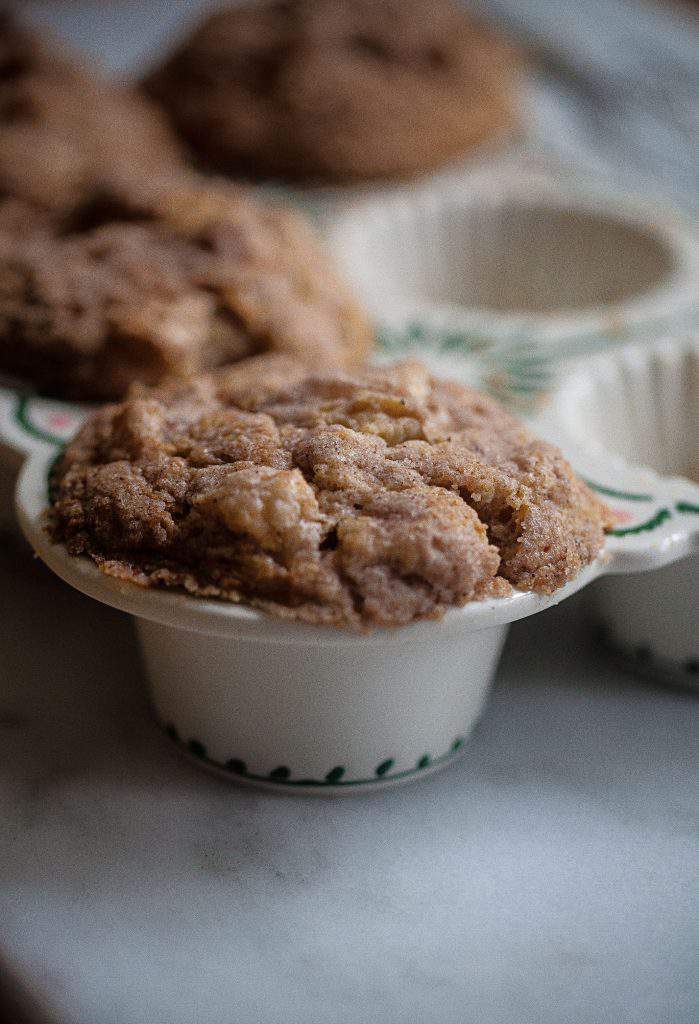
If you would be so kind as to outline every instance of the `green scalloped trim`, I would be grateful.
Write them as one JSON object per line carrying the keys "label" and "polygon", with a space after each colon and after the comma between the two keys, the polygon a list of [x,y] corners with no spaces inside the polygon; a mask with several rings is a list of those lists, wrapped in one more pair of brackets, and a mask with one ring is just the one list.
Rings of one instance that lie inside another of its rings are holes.
{"label": "green scalloped trim", "polygon": [[619,537],[629,536],[651,531],[655,529],[672,517],[671,511],[666,508],[661,508],[654,516],[643,522],[634,526],[622,528],[615,528],[606,531],[608,535]]}
{"label": "green scalloped trim", "polygon": [[419,347],[428,351],[470,354],[490,349],[494,342],[484,335],[455,330],[436,331],[417,321],[413,321],[398,329],[393,329],[384,325],[377,330],[377,347],[386,352],[394,352],[409,351]]}
{"label": "green scalloped trim", "polygon": [[[653,530],[672,517],[672,510],[662,507],[653,517],[637,525],[624,528],[615,528],[607,530],[606,533],[614,536],[621,537]],[[622,491],[601,485],[584,477],[580,477],[591,490],[608,497],[637,502],[649,502],[655,500],[652,495]],[[674,504],[674,511],[681,514],[688,514],[699,515],[699,505],[685,501],[679,501]]]}
{"label": "green scalloped trim", "polygon": [[429,754],[423,754],[416,762],[416,767],[396,772],[391,772],[395,762],[393,758],[386,758],[376,767],[374,777],[355,779],[345,779],[345,766],[338,765],[330,769],[322,779],[306,778],[293,778],[291,770],[285,765],[276,766],[267,776],[249,771],[245,762],[234,758],[224,762],[218,761],[208,756],[204,744],[194,738],[184,742],[174,724],[161,724],[167,736],[186,752],[209,766],[228,773],[235,777],[257,782],[301,788],[333,787],[347,787],[373,784],[404,779],[421,774],[424,770],[448,762],[463,747],[464,739],[460,736],[454,740],[448,752],[433,759]]}
{"label": "green scalloped trim", "polygon": [[18,396],[14,414],[15,422],[28,434],[38,440],[56,447],[62,448],[65,444],[65,440],[57,435],[51,433],[35,426],[29,418],[28,411],[30,400],[29,396]]}
{"label": "green scalloped trim", "polygon": [[584,477],[580,477],[587,486],[595,492],[608,497],[637,502],[649,502],[654,500],[653,496],[648,494],[629,492],[616,489],[601,485]]}

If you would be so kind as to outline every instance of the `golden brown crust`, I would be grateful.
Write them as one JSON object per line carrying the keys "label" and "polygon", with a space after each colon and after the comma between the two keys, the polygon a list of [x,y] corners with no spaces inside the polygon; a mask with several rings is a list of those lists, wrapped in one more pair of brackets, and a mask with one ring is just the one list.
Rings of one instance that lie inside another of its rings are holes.
{"label": "golden brown crust", "polygon": [[372,336],[368,320],[339,278],[315,236],[299,215],[280,207],[263,206],[232,185],[181,176],[158,186],[116,184],[77,207],[67,222],[34,212],[24,223],[16,200],[0,205],[0,367],[28,379],[47,394],[82,399],[119,399],[133,381],[153,386],[169,375],[187,376],[267,351],[284,353],[312,365],[351,365],[367,356]]}
{"label": "golden brown crust", "polygon": [[491,32],[473,22],[459,6],[447,0],[291,0],[285,3],[244,4],[211,15],[146,82],[146,89],[166,106],[178,131],[207,165],[228,172],[310,181],[346,181],[390,177],[408,177],[434,168],[512,127],[518,61],[511,48]]}
{"label": "golden brown crust", "polygon": [[383,369],[314,375],[281,355],[257,358],[255,387],[244,363],[190,383],[172,382],[157,391],[143,391],[94,415],[68,449],[55,474],[51,532],[73,555],[89,554],[105,572],[148,586],[181,587],[195,594],[248,602],[280,616],[350,628],[402,625],[488,595],[502,595],[511,584],[549,594],[575,576],[601,549],[607,511],[574,475],[559,450],[535,437],[489,398],[460,385],[433,379],[420,364],[406,363]]}

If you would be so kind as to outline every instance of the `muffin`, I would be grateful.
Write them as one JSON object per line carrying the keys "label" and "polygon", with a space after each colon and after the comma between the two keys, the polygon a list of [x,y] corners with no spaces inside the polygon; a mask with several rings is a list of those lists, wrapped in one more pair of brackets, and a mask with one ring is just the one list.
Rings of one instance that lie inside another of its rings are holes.
{"label": "muffin", "polygon": [[73,555],[88,555],[106,574],[147,587],[176,588],[201,596],[246,603],[283,618],[360,630],[404,625],[484,597],[506,595],[514,587],[549,594],[576,576],[601,550],[608,511],[576,477],[558,449],[538,439],[488,397],[457,383],[437,380],[416,362],[349,372],[314,373],[281,355],[249,361],[188,383],[173,382],[152,390],[136,390],[122,403],[104,407],[89,419],[54,469],[49,531]]}
{"label": "muffin", "polygon": [[166,106],[174,125],[203,163],[223,172],[310,182],[347,182],[372,179],[410,177],[439,166],[512,126],[518,62],[512,49],[493,33],[473,22],[461,8],[448,0],[289,0],[231,7],[211,16],[144,82],[147,92]]}
{"label": "muffin", "polygon": [[42,393],[73,399],[109,400],[122,397],[132,382],[154,385],[169,375],[184,377],[268,351],[285,353],[314,366],[349,366],[362,360],[370,349],[371,333],[367,319],[341,282],[312,231],[299,216],[285,208],[260,205],[240,189],[182,178],[166,187],[117,188],[94,195],[74,210],[68,222],[30,208],[21,231],[23,205],[16,199],[0,205],[0,369],[32,382]]}
{"label": "muffin", "polygon": [[121,176],[150,176],[172,172],[181,163],[181,151],[158,108],[136,90],[123,89],[106,82],[55,43],[18,24],[6,13],[0,13],[0,194],[21,198],[53,211],[67,210],[83,200],[85,193],[115,173]]}

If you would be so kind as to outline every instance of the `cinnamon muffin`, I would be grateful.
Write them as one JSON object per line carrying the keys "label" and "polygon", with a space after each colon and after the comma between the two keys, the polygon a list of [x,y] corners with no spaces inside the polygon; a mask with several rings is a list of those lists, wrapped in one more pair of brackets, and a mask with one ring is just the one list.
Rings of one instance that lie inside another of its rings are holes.
{"label": "cinnamon muffin", "polygon": [[157,107],[136,91],[111,85],[78,60],[64,51],[56,41],[45,39],[14,21],[7,12],[0,14],[0,193],[21,198],[51,210],[65,210],[84,200],[85,193],[115,173],[121,177],[147,177],[173,171],[181,162],[180,150]]}
{"label": "cinnamon muffin", "polygon": [[549,594],[571,579],[601,551],[607,510],[575,476],[559,450],[540,440],[486,396],[455,383],[436,380],[420,364],[406,363],[383,369],[315,374],[281,356],[266,356],[186,384],[171,383],[157,390],[133,392],[123,403],[102,408],[86,424],[56,467],[50,521],[51,535],[74,555],[89,555],[105,573],[148,587],[182,588],[192,594],[248,603],[280,617],[350,628],[391,627],[441,615],[447,608],[489,595],[506,595],[513,586]]}
{"label": "cinnamon muffin", "polygon": [[156,384],[168,375],[186,376],[267,351],[285,352],[311,365],[350,365],[366,356],[372,338],[368,322],[339,279],[311,229],[293,211],[260,205],[238,188],[182,179],[164,188],[130,187],[97,194],[74,210],[69,223],[33,211],[21,231],[19,201],[0,205],[0,369],[27,379],[46,394],[76,399],[111,399],[121,397],[131,383]]}
{"label": "cinnamon muffin", "polygon": [[512,125],[518,63],[512,49],[493,33],[473,22],[461,8],[448,0],[272,0],[228,8],[211,16],[145,81],[145,89],[166,107],[176,128],[203,162],[220,171],[314,182],[408,177],[433,169],[487,139],[496,137]]}

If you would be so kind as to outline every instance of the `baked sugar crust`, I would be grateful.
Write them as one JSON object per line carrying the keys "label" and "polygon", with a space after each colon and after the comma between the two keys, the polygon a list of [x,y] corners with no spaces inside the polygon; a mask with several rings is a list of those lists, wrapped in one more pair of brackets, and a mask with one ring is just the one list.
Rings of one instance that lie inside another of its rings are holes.
{"label": "baked sugar crust", "polygon": [[105,573],[148,587],[179,588],[195,595],[245,602],[280,617],[356,630],[404,625],[416,620],[439,617],[450,607],[520,588],[549,594],[577,575],[600,551],[609,512],[574,474],[558,448],[538,439],[490,398],[461,384],[436,379],[418,362],[356,371],[313,372],[285,356],[265,355],[190,382],[172,382],[157,390],[137,390],[123,403],[102,408],[88,421],[55,470],[50,518],[51,535],[73,554],[90,556]]}

